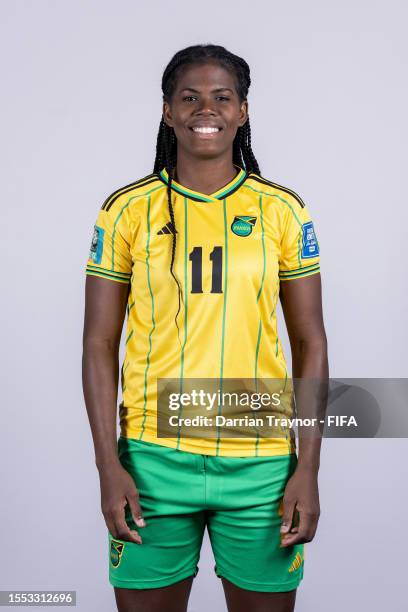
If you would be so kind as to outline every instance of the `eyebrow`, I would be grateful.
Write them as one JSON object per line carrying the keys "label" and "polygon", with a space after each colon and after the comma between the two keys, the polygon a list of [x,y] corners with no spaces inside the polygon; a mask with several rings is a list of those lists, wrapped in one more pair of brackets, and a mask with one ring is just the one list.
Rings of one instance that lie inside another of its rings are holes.
{"label": "eyebrow", "polygon": [[[224,91],[229,91],[233,94],[233,90],[227,87],[221,87],[219,88],[213,89],[212,92],[213,93]],[[199,91],[194,89],[195,88],[187,87],[180,90],[181,92],[186,91],[188,91],[196,93],[200,93]]]}

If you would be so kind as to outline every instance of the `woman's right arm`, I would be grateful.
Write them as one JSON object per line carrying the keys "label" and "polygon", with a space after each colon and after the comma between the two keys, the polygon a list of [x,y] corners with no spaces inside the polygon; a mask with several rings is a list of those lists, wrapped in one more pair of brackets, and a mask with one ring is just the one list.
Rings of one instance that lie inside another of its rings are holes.
{"label": "woman's right arm", "polygon": [[128,502],[135,522],[139,528],[144,526],[137,488],[131,476],[120,464],[117,452],[117,434],[116,430],[119,371],[119,348],[129,289],[129,285],[95,276],[87,275],[85,289],[85,308],[83,342],[82,376],[84,397],[94,444],[96,465],[99,472],[101,489],[101,505],[106,524],[113,537],[134,542],[141,543],[141,538],[137,531],[130,529],[125,520],[124,507]]}

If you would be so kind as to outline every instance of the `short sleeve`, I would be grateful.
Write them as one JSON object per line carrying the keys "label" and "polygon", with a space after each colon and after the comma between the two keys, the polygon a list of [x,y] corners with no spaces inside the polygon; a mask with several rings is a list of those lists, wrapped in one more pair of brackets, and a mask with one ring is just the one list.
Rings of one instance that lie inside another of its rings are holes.
{"label": "short sleeve", "polygon": [[279,277],[281,281],[290,280],[307,276],[320,272],[320,253],[319,244],[317,239],[313,222],[308,209],[304,204],[300,205],[299,201],[294,201],[285,209],[285,221],[283,225],[283,233],[281,241],[281,253],[279,265]]}
{"label": "short sleeve", "polygon": [[129,283],[131,277],[132,267],[132,259],[130,249],[130,233],[126,222],[126,218],[121,208],[115,206],[106,210],[102,207],[99,212],[94,226],[89,255],[86,267],[86,275],[97,276],[123,283]]}

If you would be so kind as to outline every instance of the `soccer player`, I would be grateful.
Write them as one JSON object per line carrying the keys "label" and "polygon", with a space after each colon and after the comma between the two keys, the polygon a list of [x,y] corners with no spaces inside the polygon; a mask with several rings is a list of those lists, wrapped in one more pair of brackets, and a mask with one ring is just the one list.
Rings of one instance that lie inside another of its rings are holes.
{"label": "soccer player", "polygon": [[[83,386],[100,478],[102,511],[108,528],[109,574],[119,612],[182,612],[186,607],[198,561],[204,531],[207,527],[215,559],[215,572],[222,582],[229,611],[292,611],[304,568],[304,544],[314,539],[319,513],[318,477],[320,442],[318,438],[299,441],[292,435],[239,437],[194,435],[159,436],[157,379],[172,378],[186,384],[189,379],[288,379],[287,366],[277,332],[276,305],[280,297],[290,340],[293,377],[325,379],[328,375],[327,346],[322,314],[318,243],[309,211],[298,194],[263,177],[252,149],[247,97],[251,74],[247,62],[218,45],[195,45],[177,52],[166,68],[162,77],[163,107],[153,173],[113,192],[102,204],[96,220],[87,267],[83,357]],[[119,405],[120,437],[116,433],[116,407],[119,378],[118,346],[126,313],[126,353],[120,372],[123,399]],[[264,130],[277,155],[279,147],[269,125]]]}

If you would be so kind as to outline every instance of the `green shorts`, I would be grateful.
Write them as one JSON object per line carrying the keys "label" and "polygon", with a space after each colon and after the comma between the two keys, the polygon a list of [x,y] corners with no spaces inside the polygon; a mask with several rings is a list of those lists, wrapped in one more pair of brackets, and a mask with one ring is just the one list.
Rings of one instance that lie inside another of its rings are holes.
{"label": "green shorts", "polygon": [[297,454],[265,457],[228,457],[197,454],[120,436],[118,443],[119,461],[133,478],[140,495],[140,503],[147,526],[143,528],[137,528],[126,505],[125,515],[128,526],[138,531],[144,540],[142,544],[116,539],[108,531],[109,547],[109,581],[115,587],[142,589],[164,587],[198,573],[198,564],[204,531],[207,526],[215,561],[214,571],[218,577],[224,577],[239,587],[252,591],[275,592],[289,591],[297,588],[303,576],[304,560],[304,544],[280,549],[281,503],[287,481],[296,468]]}

